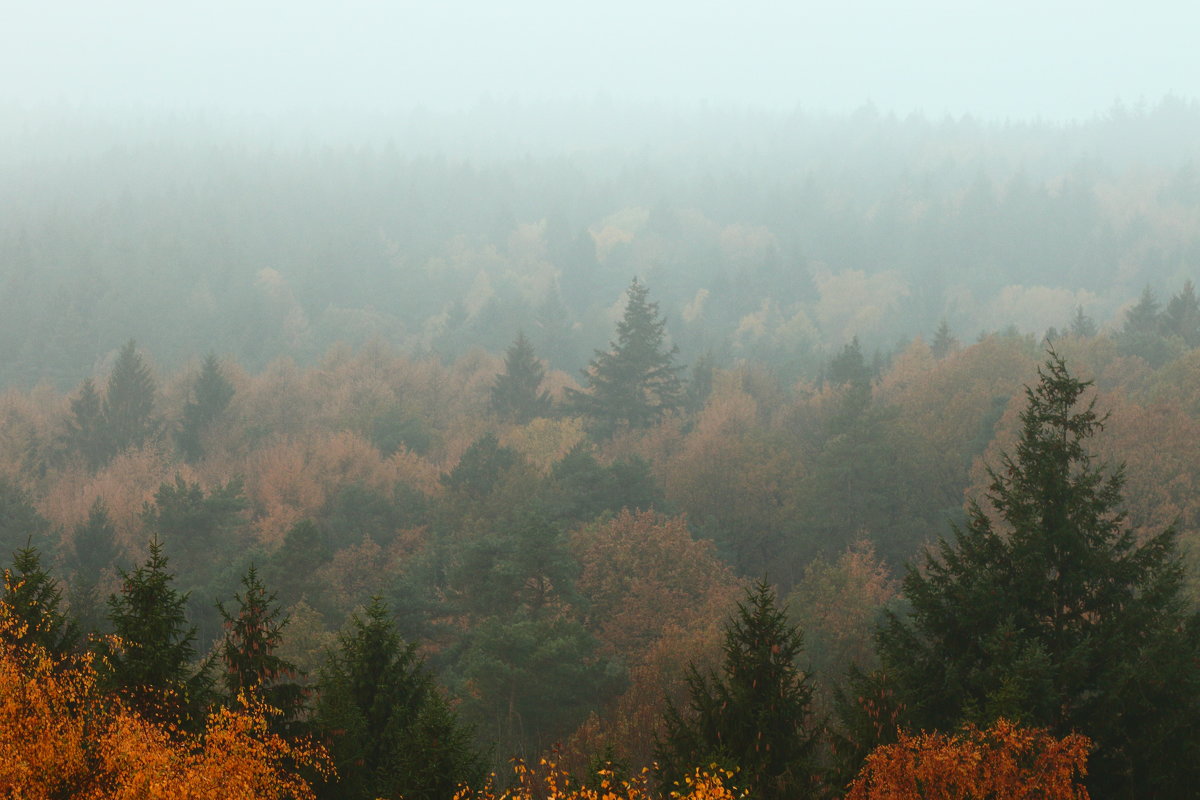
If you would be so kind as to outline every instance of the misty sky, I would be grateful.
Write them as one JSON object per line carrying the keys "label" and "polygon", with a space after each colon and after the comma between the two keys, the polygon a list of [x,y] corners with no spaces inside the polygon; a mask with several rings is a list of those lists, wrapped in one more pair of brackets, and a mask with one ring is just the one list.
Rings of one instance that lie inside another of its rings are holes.
{"label": "misty sky", "polygon": [[1194,41],[1200,15],[1194,2],[1111,3],[1010,0],[982,3],[969,0],[793,0],[789,2],[691,2],[534,0],[408,2],[238,0],[131,2],[127,0],[7,0],[0,37],[0,103],[22,106],[65,105],[276,112],[308,107],[400,112],[417,106],[450,110],[473,106],[481,100],[536,102],[604,97],[617,101],[842,112],[871,103],[883,111],[1062,120],[1104,113],[1118,100],[1130,106],[1169,95],[1200,98],[1200,50]]}

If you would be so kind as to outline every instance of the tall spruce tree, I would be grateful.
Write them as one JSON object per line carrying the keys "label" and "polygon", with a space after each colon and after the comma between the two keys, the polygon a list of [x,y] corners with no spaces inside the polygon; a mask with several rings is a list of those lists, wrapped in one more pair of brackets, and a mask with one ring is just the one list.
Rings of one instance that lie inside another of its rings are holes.
{"label": "tall spruce tree", "polygon": [[461,782],[476,785],[483,775],[482,760],[473,748],[473,732],[459,722],[417,654],[415,645],[401,641],[388,608],[376,597],[360,616],[356,613],[320,672],[318,701],[313,722],[318,731],[326,737],[340,779],[323,787],[320,796],[349,800],[369,800],[380,797],[402,797],[417,800],[450,800]]}
{"label": "tall spruce tree", "polygon": [[665,322],[659,315],[657,303],[648,302],[648,288],[635,278],[627,291],[627,302],[623,317],[617,328],[617,338],[606,351],[597,350],[584,374],[587,385],[587,391],[570,391],[569,396],[575,410],[593,418],[597,434],[609,436],[622,426],[637,428],[647,427],[657,422],[667,413],[681,407],[684,400],[683,386],[679,374],[682,367],[673,364],[678,347],[665,348]]}
{"label": "tall spruce tree", "polygon": [[130,448],[139,447],[156,434],[159,426],[153,416],[156,387],[153,378],[134,341],[130,340],[120,351],[109,378],[103,405],[103,416],[109,457]]}
{"label": "tall spruce tree", "polygon": [[202,720],[204,707],[211,697],[212,684],[207,664],[196,667],[195,628],[188,623],[185,613],[187,595],[178,593],[173,585],[174,575],[156,537],[150,543],[148,560],[130,572],[121,571],[122,583],[120,593],[109,596],[109,617],[118,642],[108,654],[112,682],[134,708],[158,720],[173,724],[196,725]]}
{"label": "tall spruce tree", "polygon": [[506,352],[504,373],[499,374],[492,388],[490,404],[493,411],[503,419],[520,424],[524,424],[535,418],[548,416],[551,408],[550,394],[540,388],[545,376],[544,367],[536,357],[532,345],[522,331]]}
{"label": "tall spruce tree", "polygon": [[7,631],[11,634],[10,642],[17,645],[36,644],[57,655],[65,654],[73,648],[78,639],[78,629],[60,608],[62,601],[62,590],[41,563],[39,551],[33,547],[26,547],[14,552],[12,566],[4,570],[2,601],[20,625]]}
{"label": "tall spruce tree", "polygon": [[774,589],[760,581],[739,605],[725,632],[724,659],[720,673],[703,674],[691,664],[687,677],[690,698],[685,712],[669,705],[665,720],[666,732],[656,749],[664,791],[680,780],[693,768],[714,763],[739,772],[732,781],[752,797],[770,800],[811,796],[815,790],[815,751],[818,734],[809,714],[813,688],[796,663],[804,645],[801,631],[788,623],[786,611],[777,606]]}
{"label": "tall spruce tree", "polygon": [[192,387],[192,398],[185,403],[181,425],[176,435],[176,442],[186,461],[194,463],[200,460],[204,454],[202,438],[204,434],[224,412],[233,398],[235,389],[223,373],[216,355],[210,353],[206,358]]}
{"label": "tall spruce tree", "polygon": [[67,423],[66,447],[78,455],[89,468],[95,470],[104,464],[109,457],[109,448],[103,414],[103,402],[93,380],[87,377],[80,386],[79,395],[70,400],[71,416]]}
{"label": "tall spruce tree", "polygon": [[304,688],[294,680],[300,675],[297,667],[277,654],[288,619],[281,616],[274,593],[268,593],[252,563],[241,580],[243,591],[234,597],[237,607],[231,612],[222,604],[217,604],[227,632],[220,647],[224,670],[222,681],[230,700],[246,695],[258,697],[280,712],[276,721],[285,729],[291,726],[301,714],[305,698]]}
{"label": "tall spruce tree", "polygon": [[1171,528],[1139,544],[1120,511],[1123,473],[1096,465],[1086,446],[1105,421],[1083,397],[1090,384],[1072,376],[1061,358],[1052,352],[1027,396],[1019,444],[992,474],[987,500],[993,514],[972,503],[968,523],[907,571],[903,589],[913,609],[910,619],[892,615],[878,634],[879,656],[913,727],[953,730],[963,721],[987,722],[1003,716],[1063,734],[1078,730],[1095,741],[1088,783],[1094,797],[1194,797],[1200,762],[1200,670],[1200,623],[1188,609],[1182,590],[1183,569]]}

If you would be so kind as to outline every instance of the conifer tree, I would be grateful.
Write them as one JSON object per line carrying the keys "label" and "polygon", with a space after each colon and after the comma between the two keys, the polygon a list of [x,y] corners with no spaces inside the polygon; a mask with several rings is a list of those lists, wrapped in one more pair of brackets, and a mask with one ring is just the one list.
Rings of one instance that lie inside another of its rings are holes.
{"label": "conifer tree", "polygon": [[521,331],[506,352],[504,373],[499,374],[491,390],[491,409],[502,418],[520,424],[524,424],[535,418],[548,416],[551,408],[550,394],[540,388],[545,376],[544,367],[536,357],[532,345]]}
{"label": "conifer tree", "polygon": [[225,624],[226,633],[220,649],[224,666],[223,683],[229,699],[236,699],[240,695],[254,695],[281,712],[278,719],[286,726],[298,718],[303,708],[304,690],[294,679],[298,674],[298,668],[277,654],[288,619],[280,618],[281,612],[276,602],[274,593],[267,593],[252,563],[242,579],[243,593],[235,594],[236,610],[229,612],[222,603],[217,605]]}
{"label": "conifer tree", "polygon": [[1200,302],[1197,298],[1192,281],[1186,280],[1181,290],[1171,298],[1163,314],[1163,326],[1167,335],[1178,337],[1186,347],[1193,348],[1200,344]]}
{"label": "conifer tree", "polygon": [[726,627],[723,662],[720,674],[703,675],[692,665],[688,673],[689,704],[685,712],[668,705],[665,736],[656,749],[665,790],[696,766],[714,763],[726,768],[739,770],[733,781],[752,796],[766,800],[811,796],[814,789],[816,731],[809,718],[813,687],[795,663],[804,646],[801,631],[787,622],[786,611],[777,607],[774,589],[760,581],[747,595]]}
{"label": "conifer tree", "polygon": [[87,520],[76,526],[72,539],[74,552],[74,563],[76,571],[76,580],[94,580],[102,570],[112,565],[119,555],[119,549],[116,543],[116,530],[112,523],[108,513],[107,507],[102,498],[97,497],[90,508]]}
{"label": "conifer tree", "polygon": [[136,709],[161,721],[186,725],[199,722],[211,692],[211,681],[206,664],[196,668],[195,628],[188,624],[185,614],[187,595],[178,593],[173,586],[174,576],[156,537],[150,543],[148,561],[131,572],[121,571],[122,583],[120,593],[109,596],[109,617],[119,644],[108,654],[112,682]]}
{"label": "conifer tree", "polygon": [[12,566],[4,570],[3,602],[21,625],[14,628],[4,628],[8,631],[19,630],[20,636],[11,643],[19,645],[35,643],[53,654],[64,655],[72,649],[78,640],[78,628],[60,609],[62,594],[60,587],[41,564],[39,551],[33,547],[26,547],[14,552]]}
{"label": "conifer tree", "polygon": [[27,491],[17,482],[7,476],[0,476],[0,553],[12,553],[21,548],[29,546],[40,547],[46,544],[50,526],[48,521],[37,511]]}
{"label": "conifer tree", "polygon": [[617,328],[617,338],[606,351],[597,351],[584,374],[587,384],[587,391],[571,391],[569,396],[576,411],[594,418],[597,434],[608,437],[623,425],[634,428],[647,427],[657,422],[667,413],[680,408],[684,400],[682,383],[678,373],[683,368],[673,364],[678,347],[665,348],[665,322],[659,315],[657,303],[649,302],[647,288],[635,278],[627,291],[628,298],[623,317]]}
{"label": "conifer tree", "polygon": [[181,426],[176,435],[176,441],[186,461],[193,464],[204,456],[202,436],[224,412],[233,398],[235,390],[223,373],[216,355],[210,353],[206,358],[192,388],[192,398],[185,404]]}
{"label": "conifer tree", "polygon": [[934,358],[940,360],[944,358],[955,351],[958,346],[958,342],[953,336],[946,320],[942,319],[930,345],[931,352]]}
{"label": "conifer tree", "polygon": [[103,405],[103,416],[110,457],[130,448],[139,447],[154,436],[157,431],[157,424],[153,417],[153,413],[156,388],[149,369],[137,349],[134,341],[130,340],[121,350],[109,378]]}
{"label": "conifer tree", "polygon": [[401,641],[389,611],[379,598],[374,598],[362,615],[356,614],[320,673],[318,701],[314,719],[315,727],[326,736],[340,781],[326,785],[321,796],[351,800],[371,800],[381,797],[402,797],[417,800],[444,800],[453,796],[459,783],[477,784],[483,773],[482,761],[472,747],[472,731],[460,724],[420,660],[415,645]]}
{"label": "conifer tree", "polygon": [[71,417],[67,424],[66,444],[68,448],[79,454],[90,469],[95,470],[104,464],[109,456],[103,412],[103,402],[92,378],[87,378],[81,384],[78,396],[70,399]]}
{"label": "conifer tree", "polygon": [[1120,512],[1123,473],[1096,465],[1085,444],[1102,429],[1104,420],[1083,397],[1091,384],[1073,377],[1060,357],[1051,352],[1036,386],[1028,389],[1019,443],[992,473],[987,499],[995,518],[978,505],[971,505],[968,524],[925,555],[921,568],[910,567],[903,588],[913,610],[910,620],[891,615],[878,636],[880,657],[914,728],[953,730],[964,720],[985,724],[1002,716],[1064,735],[1077,730],[1095,741],[1088,784],[1095,797],[1141,796],[1192,797],[1200,755],[1195,719],[1200,718],[1200,621],[1187,608],[1182,589],[1183,569],[1171,528],[1139,544]]}

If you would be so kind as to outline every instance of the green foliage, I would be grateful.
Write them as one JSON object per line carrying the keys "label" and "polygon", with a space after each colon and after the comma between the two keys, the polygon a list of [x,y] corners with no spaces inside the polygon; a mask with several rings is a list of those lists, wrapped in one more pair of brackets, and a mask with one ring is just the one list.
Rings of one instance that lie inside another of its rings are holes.
{"label": "green foliage", "polygon": [[192,387],[192,398],[185,403],[180,430],[176,434],[177,444],[186,461],[192,463],[199,461],[204,455],[202,439],[203,435],[224,412],[233,398],[235,391],[232,385],[222,372],[216,354],[208,354]]}
{"label": "green foliage", "polygon": [[103,416],[105,432],[106,460],[128,449],[139,447],[159,433],[159,423],[153,416],[156,388],[149,369],[137,349],[134,341],[130,339],[120,352],[109,377],[103,404]]}
{"label": "green foliage", "polygon": [[87,520],[77,525],[73,532],[74,564],[76,571],[76,580],[94,580],[101,571],[111,566],[120,554],[116,541],[116,530],[112,523],[106,506],[102,498],[97,497],[90,508]]}
{"label": "green foliage", "polygon": [[224,668],[222,679],[228,698],[235,700],[241,695],[256,695],[281,713],[276,719],[285,726],[296,721],[302,712],[305,699],[304,690],[294,679],[299,675],[294,665],[277,654],[288,619],[282,618],[274,593],[268,593],[258,576],[255,566],[251,565],[242,579],[243,592],[234,595],[237,607],[231,614],[221,603],[218,607],[227,629],[220,650]]}
{"label": "green foliage", "polygon": [[14,480],[5,476],[0,476],[0,553],[7,552],[12,553],[22,547],[30,545],[40,547],[48,544],[49,522],[36,510],[28,493]]}
{"label": "green foliage", "polygon": [[39,551],[33,547],[19,549],[13,556],[12,566],[4,571],[3,601],[19,622],[24,624],[24,632],[10,643],[21,645],[31,643],[39,645],[54,654],[63,655],[70,651],[78,641],[78,628],[60,609],[62,594],[60,587],[41,564]]}
{"label": "green foliage", "polygon": [[320,672],[319,697],[313,720],[314,727],[326,737],[340,780],[324,786],[320,796],[350,800],[370,800],[381,797],[401,797],[417,800],[448,800],[461,782],[478,785],[483,773],[482,761],[472,746],[472,731],[460,723],[417,656],[415,645],[402,642],[385,605],[376,597],[361,616],[356,614]]}
{"label": "green foliage", "polygon": [[89,469],[95,470],[104,464],[110,456],[104,417],[103,402],[93,380],[89,376],[81,384],[78,396],[70,400],[71,417],[67,422],[65,441],[67,448],[79,454]]}
{"label": "green foliage", "polygon": [[597,351],[584,374],[587,384],[587,392],[571,391],[569,396],[576,411],[593,418],[598,435],[611,436],[619,427],[643,428],[658,422],[665,414],[681,407],[684,401],[683,388],[678,372],[683,368],[672,364],[678,348],[665,349],[665,321],[659,317],[658,304],[648,302],[648,289],[635,278],[628,288],[628,300],[622,320],[618,323],[617,338],[606,351]]}
{"label": "green foliage", "polygon": [[1200,742],[1194,723],[1200,710],[1200,679],[1194,666],[1200,650],[1197,616],[1185,612],[1181,563],[1171,528],[1139,544],[1119,511],[1123,474],[1095,466],[1085,444],[1104,426],[1092,403],[1079,406],[1090,384],[1072,377],[1061,358],[1052,353],[1040,371],[1037,387],[1028,388],[1021,435],[1014,456],[1006,456],[992,476],[988,499],[996,518],[972,504],[968,523],[907,573],[903,589],[914,610],[910,619],[891,616],[878,635],[879,654],[915,727],[952,730],[962,721],[988,722],[1002,716],[1064,734],[1075,730],[1092,738],[1098,746],[1090,762],[1090,786],[1097,797],[1123,796],[1132,792],[1167,797],[1190,796],[1195,784]]}
{"label": "green foliage", "polygon": [[651,473],[649,463],[637,457],[627,460],[619,460],[606,468],[598,462],[587,444],[580,442],[551,467],[551,478],[557,489],[557,513],[563,518],[572,522],[588,522],[605,511],[616,512],[626,508],[633,510],[646,510],[663,507],[663,491]]}
{"label": "green foliage", "polygon": [[294,524],[285,535],[283,542],[270,557],[263,570],[268,583],[275,588],[284,607],[289,607],[302,600],[315,604],[322,588],[316,576],[317,569],[328,563],[333,554],[328,542],[328,538],[314,521],[306,519]]}
{"label": "green foliage", "polygon": [[696,764],[715,763],[729,769],[739,769],[733,781],[754,797],[769,800],[809,796],[815,787],[815,750],[818,734],[809,714],[813,688],[796,663],[804,645],[801,631],[787,622],[786,611],[777,607],[774,589],[760,581],[747,595],[726,627],[721,672],[704,675],[691,664],[687,673],[688,707],[684,712],[668,704],[665,735],[656,748],[664,788],[674,785]]}
{"label": "green foliage", "polygon": [[491,409],[503,419],[520,424],[525,424],[535,418],[549,416],[551,408],[550,394],[540,388],[545,376],[545,369],[535,355],[533,347],[523,332],[519,332],[515,341],[506,351],[504,372],[498,375],[491,389],[490,398]]}
{"label": "green foliage", "polygon": [[501,446],[494,433],[488,432],[472,443],[463,454],[458,463],[450,472],[442,475],[440,481],[448,490],[462,495],[469,500],[477,501],[490,494],[504,472],[520,461],[520,455],[510,448]]}
{"label": "green foliage", "polygon": [[137,710],[163,721],[198,725],[202,720],[202,711],[210,696],[212,683],[206,664],[196,668],[195,628],[188,624],[185,612],[188,597],[174,589],[174,576],[156,537],[150,541],[148,560],[131,572],[121,571],[122,585],[119,593],[108,597],[109,616],[118,644],[107,654],[113,684]]}

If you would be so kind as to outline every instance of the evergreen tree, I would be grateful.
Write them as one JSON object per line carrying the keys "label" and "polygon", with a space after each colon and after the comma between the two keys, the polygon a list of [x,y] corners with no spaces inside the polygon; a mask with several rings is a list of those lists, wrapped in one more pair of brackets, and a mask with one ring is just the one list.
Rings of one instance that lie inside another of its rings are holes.
{"label": "evergreen tree", "polygon": [[930,346],[931,351],[934,358],[940,360],[952,353],[958,348],[958,342],[953,336],[946,320],[944,318],[940,323]]}
{"label": "evergreen tree", "polygon": [[491,409],[503,419],[520,424],[524,424],[535,418],[548,416],[551,408],[551,400],[548,392],[540,389],[545,373],[544,367],[535,356],[532,346],[523,332],[519,332],[516,340],[506,351],[504,372],[499,375],[491,390]]}
{"label": "evergreen tree", "polygon": [[356,613],[320,672],[318,701],[314,718],[315,727],[326,736],[340,781],[325,785],[322,797],[352,800],[370,800],[381,797],[402,797],[414,800],[450,800],[461,782],[477,785],[483,774],[482,761],[472,746],[473,732],[458,721],[416,653],[416,646],[400,640],[387,607],[376,597],[360,616]]}
{"label": "evergreen tree", "polygon": [[233,386],[223,374],[216,354],[209,354],[206,358],[192,388],[193,397],[185,403],[181,427],[176,436],[177,443],[187,463],[195,463],[203,457],[202,436],[224,412],[235,394]]}
{"label": "evergreen tree", "polygon": [[62,655],[70,651],[78,641],[78,628],[60,609],[62,594],[60,587],[41,564],[39,551],[33,547],[25,547],[14,553],[12,567],[4,570],[4,589],[2,602],[22,625],[19,636],[10,642],[19,645],[34,643],[54,654]]}
{"label": "evergreen tree", "polygon": [[110,458],[103,414],[103,403],[92,379],[87,377],[81,384],[78,396],[70,399],[71,417],[67,424],[66,444],[68,448],[79,454],[90,469],[95,470],[104,464]]}
{"label": "evergreen tree", "polygon": [[116,530],[112,523],[106,506],[102,498],[97,497],[90,508],[87,520],[76,526],[72,539],[74,552],[75,580],[89,580],[94,582],[100,572],[113,564],[119,555],[119,549],[116,543]]}
{"label": "evergreen tree", "polygon": [[1076,313],[1072,318],[1068,326],[1069,333],[1074,337],[1083,338],[1087,338],[1096,337],[1098,330],[1095,322],[1090,316],[1086,315],[1081,305],[1076,307]]}
{"label": "evergreen tree", "polygon": [[24,546],[43,547],[47,542],[50,524],[36,509],[27,492],[11,478],[0,476],[0,552],[12,553]]}
{"label": "evergreen tree", "polygon": [[520,456],[515,450],[500,445],[497,437],[490,432],[480,437],[467,448],[456,465],[451,471],[440,476],[440,481],[443,486],[472,500],[477,501],[490,494],[504,472],[520,462]]}
{"label": "evergreen tree", "polygon": [[711,763],[739,771],[733,782],[754,797],[770,800],[811,796],[814,789],[816,731],[810,720],[812,689],[808,679],[795,664],[804,644],[801,631],[787,622],[786,610],[777,607],[774,589],[760,581],[740,604],[725,630],[724,659],[720,674],[703,675],[692,664],[688,672],[689,705],[685,714],[670,704],[665,718],[666,736],[658,743],[657,757],[665,790],[694,767]]}
{"label": "evergreen tree", "polygon": [[242,579],[243,592],[234,596],[238,607],[232,613],[219,603],[219,611],[225,623],[226,633],[220,648],[224,669],[222,682],[229,698],[234,700],[240,695],[255,695],[280,712],[278,720],[286,726],[296,720],[302,711],[304,702],[304,690],[293,678],[298,677],[298,668],[277,654],[288,619],[282,618],[274,593],[268,593],[258,577],[255,567],[251,565]]}
{"label": "evergreen tree", "polygon": [[148,560],[132,572],[121,571],[122,584],[120,593],[109,596],[109,618],[119,644],[108,653],[112,682],[135,709],[168,723],[197,724],[203,720],[203,709],[211,694],[211,681],[206,664],[196,668],[195,628],[188,624],[185,614],[187,595],[177,592],[159,541],[155,538],[150,543]]}
{"label": "evergreen tree", "polygon": [[130,340],[121,350],[109,378],[103,405],[103,413],[109,457],[130,448],[140,447],[157,433],[157,424],[153,417],[155,385],[149,370],[137,349],[134,341]]}
{"label": "evergreen tree", "polygon": [[1187,280],[1179,293],[1173,296],[1164,312],[1162,321],[1165,332],[1168,336],[1176,336],[1188,349],[1200,345],[1200,303],[1197,299],[1192,281]]}
{"label": "evergreen tree", "polygon": [[665,322],[659,317],[658,304],[648,302],[648,289],[635,278],[628,289],[628,299],[623,318],[617,328],[617,338],[606,352],[597,350],[584,375],[587,383],[587,392],[569,391],[574,410],[594,418],[597,434],[608,437],[623,425],[634,428],[648,427],[661,419],[664,414],[680,408],[684,400],[682,383],[678,374],[681,368],[672,364],[678,348],[665,349]]}
{"label": "evergreen tree", "polygon": [[999,522],[977,505],[971,505],[968,524],[907,572],[903,590],[912,606],[911,620],[891,616],[878,635],[879,653],[886,673],[892,677],[914,727],[953,730],[963,721],[988,722],[1001,716],[1050,729],[1059,736],[1076,730],[1092,738],[1097,747],[1089,764],[1089,786],[1095,797],[1141,796],[1192,797],[1196,784],[1200,739],[1194,721],[1200,717],[1200,625],[1195,614],[1188,613],[1182,590],[1183,571],[1172,529],[1139,544],[1119,511],[1123,474],[1096,466],[1085,445],[1104,426],[1092,403],[1080,404],[1090,384],[1072,377],[1062,359],[1051,352],[1021,416],[1022,431],[1014,456],[1007,456],[992,474],[988,500]]}
{"label": "evergreen tree", "polygon": [[1114,338],[1121,354],[1140,357],[1156,368],[1163,365],[1176,355],[1176,348],[1164,335],[1165,331],[1164,318],[1160,311],[1160,305],[1147,285],[1143,291],[1138,303],[1127,311],[1123,328]]}

